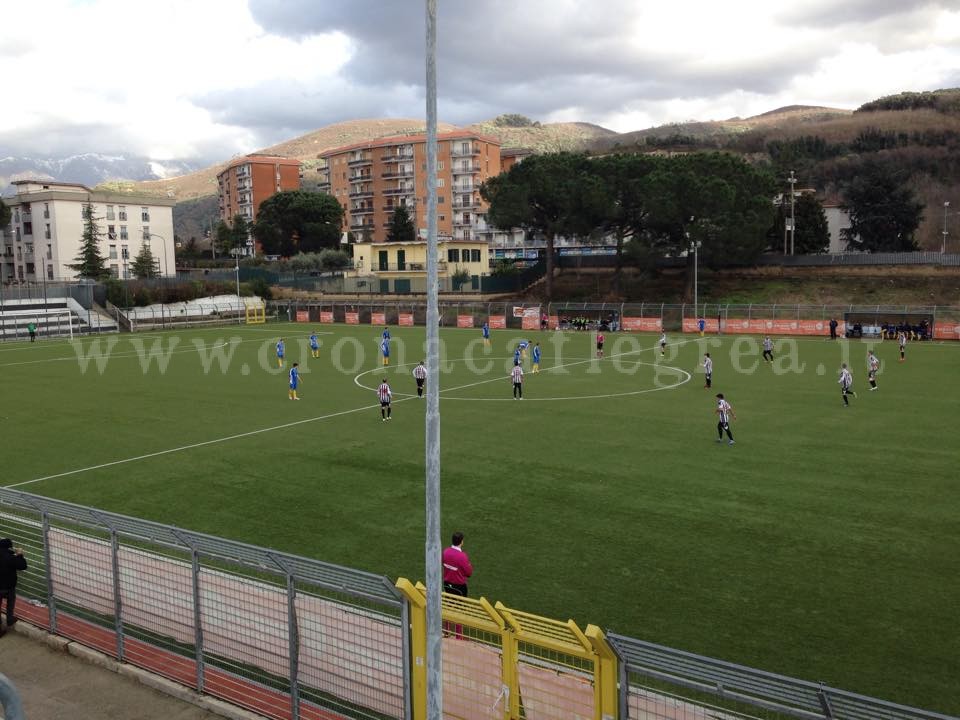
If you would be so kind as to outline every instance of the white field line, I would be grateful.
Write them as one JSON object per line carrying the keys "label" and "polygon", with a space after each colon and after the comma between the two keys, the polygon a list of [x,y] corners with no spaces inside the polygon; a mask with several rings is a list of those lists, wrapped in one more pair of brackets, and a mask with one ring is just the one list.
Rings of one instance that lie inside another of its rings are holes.
{"label": "white field line", "polygon": [[[8,485],[4,487],[13,488],[28,485],[38,482],[64,477],[166,455],[249,437],[256,435],[350,414],[378,408],[379,404],[365,406],[300,420],[223,437],[168,449],[63,472]],[[410,398],[404,398],[396,402],[401,402]]]}
{"label": "white field line", "polygon": [[[158,451],[67,471],[7,485],[5,487],[14,488],[33,484],[38,482],[60,478],[120,465],[213,445],[315,422],[378,408],[379,404],[374,404],[268,427]],[[449,389],[448,391],[458,390],[489,382],[500,381],[509,376],[499,376],[491,380],[489,379]],[[610,357],[617,357],[646,351],[654,348],[641,348],[641,349],[619,354]],[[574,365],[601,359],[578,360],[566,365]],[[407,401],[416,397],[412,395],[395,400],[396,403]],[[358,375],[353,379],[359,387],[370,390],[357,382]],[[686,344],[686,340],[679,344]],[[366,373],[377,371],[374,369]]]}

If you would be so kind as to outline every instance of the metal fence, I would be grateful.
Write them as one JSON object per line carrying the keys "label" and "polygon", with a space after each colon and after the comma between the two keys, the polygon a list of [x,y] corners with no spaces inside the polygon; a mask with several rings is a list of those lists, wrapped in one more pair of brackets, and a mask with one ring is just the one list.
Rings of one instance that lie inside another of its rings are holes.
{"label": "metal fence", "polygon": [[104,653],[271,718],[321,717],[329,714],[357,718],[401,718],[410,716],[407,606],[390,581],[381,576],[0,487],[0,527],[22,547],[29,564],[18,585],[17,616]]}
{"label": "metal fence", "polygon": [[669,648],[610,632],[605,636],[619,658],[621,720],[656,718],[664,720],[697,720],[711,718],[761,718],[768,720],[799,718],[806,720],[956,720],[949,716],[884,701],[817,684]]}
{"label": "metal fence", "polygon": [[[17,617],[114,657],[271,718],[426,719],[426,589],[421,585],[368,573],[0,487],[0,534],[12,537],[30,563],[18,586]],[[959,720],[945,716],[665,647],[571,621],[554,620],[484,599],[443,595],[444,716],[458,719],[536,720],[705,720],[709,719],[816,720]]]}

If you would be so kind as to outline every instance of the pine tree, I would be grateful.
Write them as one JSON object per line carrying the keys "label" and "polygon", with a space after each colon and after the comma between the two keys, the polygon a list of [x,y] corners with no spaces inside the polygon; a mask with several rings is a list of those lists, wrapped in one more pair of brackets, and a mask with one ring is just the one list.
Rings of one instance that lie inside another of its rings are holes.
{"label": "pine tree", "polygon": [[416,240],[416,229],[406,206],[400,205],[395,208],[391,218],[387,234],[387,240],[390,242],[410,242]]}
{"label": "pine tree", "polygon": [[141,279],[149,279],[159,277],[159,272],[157,263],[151,251],[149,244],[144,242],[139,253],[134,260],[131,270],[136,278]]}
{"label": "pine tree", "polygon": [[89,204],[83,204],[84,226],[80,251],[74,264],[68,264],[67,267],[75,271],[78,277],[95,280],[102,280],[111,276],[111,272],[107,269],[105,259],[100,252],[98,243],[102,234],[93,213],[93,206]]}

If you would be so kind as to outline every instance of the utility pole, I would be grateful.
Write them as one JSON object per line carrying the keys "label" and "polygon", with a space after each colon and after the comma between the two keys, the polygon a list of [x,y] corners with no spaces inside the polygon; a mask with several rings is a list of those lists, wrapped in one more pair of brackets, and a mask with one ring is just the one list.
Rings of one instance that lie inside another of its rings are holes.
{"label": "utility pole", "polygon": [[941,254],[945,254],[947,240],[948,234],[947,225],[948,209],[950,205],[950,201],[944,201],[943,205],[944,209],[943,222],[942,239]]}
{"label": "utility pole", "polygon": [[791,171],[788,180],[790,187],[790,222],[789,226],[790,234],[790,255],[795,255],[795,191],[794,187],[797,181],[794,174],[794,171]]}

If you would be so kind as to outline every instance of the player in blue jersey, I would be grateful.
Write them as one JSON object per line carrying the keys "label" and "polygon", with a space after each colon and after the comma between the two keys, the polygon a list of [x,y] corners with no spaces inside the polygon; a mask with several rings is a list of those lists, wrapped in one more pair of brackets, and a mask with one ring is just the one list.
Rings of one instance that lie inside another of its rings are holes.
{"label": "player in blue jersey", "polygon": [[538,341],[534,346],[532,352],[532,374],[539,374],[539,368],[541,357],[541,350]]}
{"label": "player in blue jersey", "polygon": [[288,395],[290,400],[297,400],[301,399],[297,396],[297,392],[300,381],[299,371],[297,362],[294,362],[289,372],[289,386]]}
{"label": "player in blue jersey", "polygon": [[489,324],[486,320],[482,326],[482,333],[483,341],[485,346],[490,346],[490,333]]}
{"label": "player in blue jersey", "polygon": [[312,358],[319,358],[319,341],[316,331],[310,335],[309,339]]}
{"label": "player in blue jersey", "polygon": [[526,360],[527,354],[527,349],[529,345],[529,340],[521,340],[518,346],[521,353],[521,357]]}
{"label": "player in blue jersey", "polygon": [[383,338],[380,344],[380,349],[382,357],[382,364],[385,366],[389,365],[390,353],[390,344],[388,338]]}
{"label": "player in blue jersey", "polygon": [[284,343],[283,338],[280,338],[276,344],[276,354],[278,362],[278,367],[282,368],[284,363],[285,346]]}
{"label": "player in blue jersey", "polygon": [[516,366],[520,364],[521,358],[521,350],[518,344],[514,352],[513,364]]}
{"label": "player in blue jersey", "polygon": [[382,339],[383,340],[389,342],[391,339],[391,334],[388,327],[384,327],[384,329],[381,335]]}

